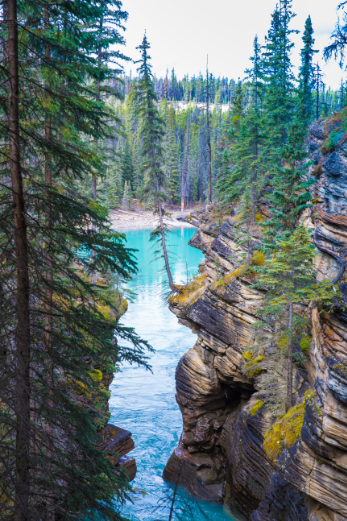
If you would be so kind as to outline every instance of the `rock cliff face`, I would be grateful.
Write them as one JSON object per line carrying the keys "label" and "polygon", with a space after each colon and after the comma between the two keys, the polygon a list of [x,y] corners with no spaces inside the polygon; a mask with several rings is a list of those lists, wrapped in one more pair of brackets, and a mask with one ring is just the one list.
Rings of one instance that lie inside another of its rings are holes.
{"label": "rock cliff face", "polygon": [[[245,349],[254,341],[252,324],[257,321],[257,314],[263,293],[251,288],[252,282],[239,267],[244,262],[235,235],[237,215],[219,215],[213,207],[191,216],[191,222],[199,228],[190,244],[205,252],[205,262],[199,267],[200,274],[180,295],[172,298],[170,306],[181,322],[197,333],[197,343],[180,360],[176,371],[177,401],[183,416],[183,431],[179,446],[170,457],[164,472],[165,479],[179,482],[193,494],[211,501],[224,502],[237,519],[255,521],[347,521],[347,311],[341,299],[332,313],[320,313],[311,306],[301,311],[311,318],[312,336],[308,360],[295,373],[295,416],[284,421],[295,424],[299,434],[291,441],[284,431],[278,439],[274,434],[268,443],[279,444],[264,451],[264,437],[270,426],[269,416],[260,399],[261,392],[251,371],[244,375]],[[344,297],[344,269],[347,258],[347,143],[341,128],[344,120],[336,117],[328,122],[321,122],[312,128],[308,140],[312,161],[308,175],[317,180],[312,188],[312,206],[301,219],[312,232],[317,251],[316,262],[319,279],[338,279]],[[252,230],[253,241],[256,245],[261,237],[260,226]],[[265,203],[261,213],[266,216],[267,208]]]}
{"label": "rock cliff face", "polygon": [[[98,430],[99,438],[98,445],[101,450],[108,453],[108,457],[115,467],[116,472],[124,469],[129,480],[132,481],[135,477],[137,470],[135,458],[127,455],[136,447],[131,432],[130,432],[108,423],[109,415],[109,398],[110,396],[109,387],[113,380],[114,374],[111,372],[102,372],[98,367],[90,367],[94,380],[98,385],[95,394],[91,395],[85,393],[82,387],[76,389],[76,393],[75,398],[85,409],[97,411]],[[127,310],[128,306],[127,301],[120,295],[117,298],[117,315],[112,311],[112,316],[118,321]],[[118,342],[114,340],[116,348]]]}

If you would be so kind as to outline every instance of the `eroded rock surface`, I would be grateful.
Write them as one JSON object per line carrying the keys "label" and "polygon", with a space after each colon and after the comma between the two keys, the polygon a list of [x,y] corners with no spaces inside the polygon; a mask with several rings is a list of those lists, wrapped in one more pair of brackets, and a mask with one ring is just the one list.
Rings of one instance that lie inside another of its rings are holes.
{"label": "eroded rock surface", "polygon": [[[196,496],[212,501],[225,502],[237,519],[255,521],[347,521],[347,308],[342,297],[332,314],[322,313],[311,307],[298,311],[309,315],[312,325],[312,340],[304,370],[296,369],[294,402],[301,405],[309,388],[311,393],[305,407],[301,434],[291,448],[284,448],[275,462],[270,460],[264,449],[264,437],[270,426],[266,408],[259,405],[259,390],[250,372],[248,379],[244,373],[244,351],[253,341],[252,326],[256,321],[263,292],[251,288],[252,281],[239,270],[244,261],[235,236],[236,219],[234,215],[220,215],[211,207],[204,212],[193,214],[189,220],[199,228],[190,243],[204,252],[205,260],[200,267],[200,275],[182,294],[171,299],[171,309],[183,324],[198,334],[196,345],[181,358],[176,371],[177,401],[183,416],[183,431],[179,446],[170,457],[163,476],[172,481],[178,480]],[[309,167],[308,175],[316,180],[311,189],[313,205],[301,218],[311,231],[317,249],[316,264],[319,279],[337,280],[344,298],[347,288],[344,271],[347,258],[347,149],[344,133],[335,147],[327,146],[328,134],[337,129],[341,121],[336,118],[328,122],[323,121],[312,127],[308,140],[313,165]],[[255,226],[252,233],[255,246],[261,240],[261,229]],[[264,203],[261,214],[265,216],[269,213]]]}

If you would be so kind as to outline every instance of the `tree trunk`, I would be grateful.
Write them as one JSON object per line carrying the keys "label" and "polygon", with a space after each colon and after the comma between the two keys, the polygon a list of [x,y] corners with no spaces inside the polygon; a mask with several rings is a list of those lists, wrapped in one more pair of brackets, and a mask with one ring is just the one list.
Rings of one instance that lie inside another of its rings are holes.
{"label": "tree trunk", "polygon": [[207,71],[207,81],[206,102],[206,106],[207,128],[207,135],[208,157],[208,167],[209,171],[208,178],[208,196],[209,202],[211,205],[212,201],[212,179],[211,158],[211,143],[210,136],[209,115],[209,89],[208,68]]}
{"label": "tree trunk", "polygon": [[252,205],[252,224],[255,225],[256,223],[256,203],[257,197],[256,188],[258,173],[257,167],[258,153],[258,89],[257,83],[258,79],[256,75],[255,102],[255,112],[256,116],[255,133],[254,152],[256,163],[256,165],[253,170],[252,183],[251,191]]}
{"label": "tree trunk", "polygon": [[[51,390],[53,386],[53,379],[49,362],[50,356],[50,352],[53,346],[52,308],[53,298],[52,284],[53,280],[52,265],[52,261],[50,253],[50,242],[52,223],[52,218],[49,203],[45,212],[45,223],[47,236],[46,253],[45,251],[47,269],[46,274],[46,283],[45,322],[45,339],[47,356],[46,357],[46,368],[47,374],[46,383],[48,387],[48,395],[51,395]],[[45,427],[47,450],[46,454],[47,460],[46,470],[47,482],[50,478],[51,470],[51,461],[53,452],[52,439],[52,427],[48,422]],[[46,186],[52,186],[51,156],[49,152],[46,152],[44,169]],[[46,505],[46,521],[54,521],[54,508],[51,491],[48,490]],[[45,126],[45,140],[48,146],[51,141],[51,118],[46,115]],[[49,29],[49,11],[47,6],[45,6],[44,19],[46,31]],[[45,56],[47,64],[50,60],[51,56],[51,49],[49,44],[45,45]],[[48,400],[48,406],[53,411],[53,405],[52,400]],[[46,82],[47,98],[51,97],[48,93],[50,86]],[[49,201],[49,195],[47,192],[47,201]]]}
{"label": "tree trunk", "polygon": [[28,521],[30,459],[29,455],[30,425],[30,326],[29,303],[28,247],[24,199],[20,159],[19,116],[19,96],[17,7],[16,0],[8,0],[8,42],[9,64],[9,115],[10,167],[12,187],[16,261],[17,281],[16,299],[17,303],[17,320],[16,341],[17,363],[16,402],[17,423],[16,428],[16,464],[15,487],[14,521]]}
{"label": "tree trunk", "polygon": [[[166,245],[165,232],[163,219],[162,208],[160,200],[158,200],[159,225],[160,227],[162,245],[165,264],[166,271],[168,276],[169,284],[170,288],[172,292],[177,292],[177,290],[174,284],[169,263],[169,260]],[[159,183],[157,178],[156,182],[157,188],[157,193],[159,193]]]}
{"label": "tree trunk", "polygon": [[[97,198],[96,176],[93,173],[92,178],[92,199],[95,201]],[[97,80],[97,93],[96,100],[99,102],[101,100],[100,85],[100,80]],[[99,49],[98,54],[98,67],[101,67],[102,59],[102,49]],[[102,31],[103,23],[101,19],[99,26],[99,30]],[[98,146],[98,139],[96,142],[96,146]]]}
{"label": "tree trunk", "polygon": [[289,312],[288,325],[289,335],[288,346],[287,361],[288,365],[287,384],[287,392],[286,409],[286,413],[291,408],[293,403],[292,399],[293,389],[293,342],[293,305],[291,297],[289,303]]}
{"label": "tree trunk", "polygon": [[189,162],[190,140],[190,112],[189,114],[187,124],[187,140],[186,157],[185,166],[183,170],[182,182],[181,197],[181,212],[185,211],[184,210],[187,187],[187,183],[189,172]]}

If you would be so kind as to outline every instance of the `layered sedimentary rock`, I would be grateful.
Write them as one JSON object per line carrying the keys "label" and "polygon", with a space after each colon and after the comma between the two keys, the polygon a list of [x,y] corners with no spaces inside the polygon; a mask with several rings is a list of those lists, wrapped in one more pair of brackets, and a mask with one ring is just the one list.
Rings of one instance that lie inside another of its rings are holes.
{"label": "layered sedimentary rock", "polygon": [[[294,377],[294,396],[295,406],[288,417],[284,418],[282,428],[290,431],[278,434],[270,431],[271,419],[259,397],[259,390],[251,370],[245,375],[245,351],[253,341],[253,325],[258,319],[257,313],[264,293],[251,287],[254,282],[240,268],[244,262],[236,234],[238,224],[237,215],[223,215],[212,207],[189,217],[198,230],[190,243],[204,252],[205,260],[200,267],[200,274],[181,294],[171,299],[170,307],[182,323],[197,333],[197,343],[181,359],[176,370],[177,402],[183,415],[183,431],[179,445],[168,461],[164,473],[166,479],[179,482],[198,497],[226,503],[237,519],[255,521],[347,521],[347,317],[345,271],[347,258],[347,144],[341,116],[312,126],[308,141],[312,160],[307,175],[315,181],[311,188],[313,206],[302,215],[301,221],[310,229],[317,249],[316,262],[318,279],[335,280],[341,291],[341,298],[337,299],[333,313],[319,312],[313,305],[296,311],[309,317],[312,329],[312,340],[304,366],[296,369]],[[261,238],[261,228],[256,226],[251,230],[255,247]],[[267,216],[266,201],[258,218]],[[265,357],[272,341],[270,331]]]}
{"label": "layered sedimentary rock", "polygon": [[135,445],[130,432],[115,426],[111,424],[107,424],[101,432],[102,440],[99,447],[104,451],[110,453],[110,459],[116,468],[124,468],[127,474],[129,481],[133,480],[137,471],[135,458],[126,455],[135,448]]}

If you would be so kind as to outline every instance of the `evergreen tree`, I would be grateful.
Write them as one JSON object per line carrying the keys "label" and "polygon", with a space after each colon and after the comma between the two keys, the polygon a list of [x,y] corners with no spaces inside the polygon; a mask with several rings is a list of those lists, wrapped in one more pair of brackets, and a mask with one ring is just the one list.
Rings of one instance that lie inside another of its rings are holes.
{"label": "evergreen tree", "polygon": [[266,82],[267,86],[264,99],[264,112],[266,119],[266,132],[268,148],[267,155],[271,163],[272,167],[277,167],[281,163],[283,150],[287,143],[294,105],[294,75],[292,70],[291,53],[294,45],[290,38],[291,34],[298,32],[289,28],[290,23],[294,15],[291,10],[291,0],[281,0],[279,4],[276,8],[272,16],[271,26],[266,39],[266,43],[263,55],[264,78]]}
{"label": "evergreen tree", "polygon": [[307,127],[312,118],[313,106],[314,74],[314,70],[313,59],[314,55],[317,51],[313,49],[315,41],[313,38],[313,29],[310,15],[305,22],[305,28],[302,40],[303,40],[304,46],[301,51],[301,65],[299,71],[299,81],[298,104],[298,109],[300,112],[300,117],[303,119]]}
{"label": "evergreen tree", "polygon": [[121,161],[121,172],[123,181],[127,183],[130,190],[133,188],[135,177],[132,154],[131,152],[130,145],[128,140],[126,138]]}
{"label": "evergreen tree", "polygon": [[[106,280],[111,272],[126,280],[136,268],[132,253],[124,247],[124,236],[111,231],[107,219],[107,210],[79,194],[81,185],[94,171],[106,169],[106,162],[89,145],[91,141],[106,140],[111,130],[104,121],[111,115],[92,87],[99,78],[113,74],[95,59],[95,43],[90,24],[98,26],[105,17],[111,3],[79,2],[78,7],[73,3],[49,2],[18,2],[10,0],[4,18],[9,28],[2,33],[9,49],[5,66],[1,69],[0,96],[1,118],[9,123],[1,126],[1,141],[8,144],[1,150],[10,160],[11,182],[8,177],[8,161],[1,162],[1,175],[6,181],[0,191],[0,221],[1,263],[0,284],[5,312],[0,319],[0,432],[0,485],[1,489],[0,518],[21,521],[36,519],[121,519],[115,500],[123,503],[130,488],[124,472],[115,473],[115,467],[100,448],[100,432],[109,418],[95,403],[88,401],[93,394],[101,401],[101,388],[93,377],[93,370],[111,373],[122,359],[141,363],[145,345],[130,328],[124,328],[117,322],[118,310],[111,284],[92,283],[90,275],[96,272]],[[114,334],[133,343],[134,349],[115,344]]]}
{"label": "evergreen tree", "polygon": [[307,301],[330,305],[331,299],[336,296],[334,290],[329,282],[317,283],[315,268],[313,261],[315,257],[315,248],[309,234],[304,226],[300,225],[295,230],[291,236],[277,243],[277,249],[271,257],[261,266],[251,268],[261,275],[255,287],[262,288],[267,287],[267,292],[264,298],[261,314],[265,319],[270,320],[272,327],[276,326],[277,333],[281,340],[281,346],[286,348],[287,366],[287,383],[286,412],[293,406],[293,346],[295,337],[305,326],[305,321],[295,313],[295,306],[303,304]]}
{"label": "evergreen tree", "polygon": [[313,48],[314,44],[312,23],[310,17],[308,17],[305,24],[305,29],[303,37],[304,46],[301,52],[301,65],[299,71],[299,86],[294,116],[289,133],[288,139],[288,143],[284,152],[284,156],[293,169],[295,162],[303,160],[306,154],[305,147],[305,141],[307,134],[308,128],[313,116],[313,92],[315,84],[315,71],[313,63],[313,57],[316,52]]}
{"label": "evergreen tree", "polygon": [[159,223],[158,228],[150,235],[153,240],[158,239],[161,245],[167,274],[171,291],[175,292],[177,291],[173,281],[169,263],[169,258],[166,243],[166,230],[164,220],[164,214],[163,203],[165,195],[166,182],[165,175],[163,171],[163,138],[165,133],[163,121],[159,114],[157,103],[157,99],[153,89],[151,66],[149,60],[148,50],[151,48],[145,33],[142,43],[138,48],[141,53],[141,58],[138,62],[140,65],[138,69],[139,79],[137,93],[137,107],[138,113],[142,120],[142,126],[140,132],[142,143],[142,152],[144,160],[144,168],[146,176],[146,188],[154,202],[157,213],[158,211]]}
{"label": "evergreen tree", "polygon": [[[343,23],[341,26],[339,18],[331,37],[332,43],[325,48],[323,55],[328,62],[333,56],[335,60],[339,59],[339,65],[342,69],[345,59],[345,49],[347,42],[347,15],[345,11],[343,13]],[[345,9],[346,2],[342,2],[338,5],[338,9]]]}
{"label": "evergreen tree", "polygon": [[168,191],[168,197],[173,203],[177,202],[179,190],[178,173],[178,146],[176,140],[176,131],[175,110],[171,106],[168,110],[165,155],[165,175],[167,179]]}
{"label": "evergreen tree", "polygon": [[208,200],[211,205],[212,201],[212,165],[211,154],[212,156],[211,148],[210,125],[210,98],[211,94],[210,89],[210,81],[208,67],[208,58],[207,58],[206,81],[206,133],[208,152]]}
{"label": "evergreen tree", "polygon": [[131,197],[130,187],[127,180],[124,183],[124,188],[122,200],[122,206],[124,210],[129,210]]}
{"label": "evergreen tree", "polygon": [[113,160],[110,164],[109,173],[109,177],[108,190],[107,194],[109,207],[113,209],[117,208],[121,204],[123,193],[124,184],[121,171],[120,158],[120,142],[119,140],[115,154],[115,158]]}

